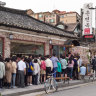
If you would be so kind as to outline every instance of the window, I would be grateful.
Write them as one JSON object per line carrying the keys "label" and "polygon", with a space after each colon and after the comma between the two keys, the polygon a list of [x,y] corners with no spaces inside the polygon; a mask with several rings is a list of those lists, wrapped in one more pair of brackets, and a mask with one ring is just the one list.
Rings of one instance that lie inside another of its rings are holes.
{"label": "window", "polygon": [[65,26],[61,25],[56,26],[61,29],[65,29]]}
{"label": "window", "polygon": [[61,15],[60,18],[64,18],[64,15]]}
{"label": "window", "polygon": [[39,18],[43,17],[43,15],[41,14],[39,14]]}
{"label": "window", "polygon": [[56,21],[53,19],[48,20],[51,22],[49,23],[54,23]]}

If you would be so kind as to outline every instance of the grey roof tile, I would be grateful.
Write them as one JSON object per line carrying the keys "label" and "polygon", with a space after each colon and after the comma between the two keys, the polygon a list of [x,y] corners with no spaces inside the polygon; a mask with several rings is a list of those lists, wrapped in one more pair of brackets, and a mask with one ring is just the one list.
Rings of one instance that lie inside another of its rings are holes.
{"label": "grey roof tile", "polygon": [[23,28],[30,29],[35,31],[39,31],[45,33],[57,35],[71,37],[75,38],[77,37],[73,35],[75,34],[71,34],[70,32],[66,31],[64,31],[58,28],[51,25],[45,23],[41,21],[37,20],[32,17],[28,16],[26,13],[26,11],[18,10],[4,7],[0,7],[0,24],[5,24],[10,26]]}

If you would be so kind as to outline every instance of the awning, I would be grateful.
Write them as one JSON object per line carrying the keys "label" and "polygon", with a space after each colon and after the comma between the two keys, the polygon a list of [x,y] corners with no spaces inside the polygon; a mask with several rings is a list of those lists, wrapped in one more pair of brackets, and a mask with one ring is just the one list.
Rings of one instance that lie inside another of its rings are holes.
{"label": "awning", "polygon": [[79,41],[73,39],[69,39],[63,44],[66,45],[72,45],[73,44],[75,46],[80,46],[80,45]]}

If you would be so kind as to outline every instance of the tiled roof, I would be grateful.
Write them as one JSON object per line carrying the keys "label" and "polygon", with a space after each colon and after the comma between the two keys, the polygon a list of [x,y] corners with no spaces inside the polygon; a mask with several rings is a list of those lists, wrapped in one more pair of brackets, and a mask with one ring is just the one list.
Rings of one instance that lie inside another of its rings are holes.
{"label": "tiled roof", "polygon": [[2,24],[15,27],[21,28],[25,29],[24,28],[28,30],[32,30],[48,34],[51,34],[56,35],[69,37],[76,38],[76,36],[73,36],[75,35],[67,31],[65,33],[65,31],[51,25],[47,24],[43,22],[33,18],[33,17],[28,16],[26,13],[26,11],[18,10],[4,7],[0,7],[0,24]]}
{"label": "tiled roof", "polygon": [[66,28],[66,31],[72,31],[70,32],[74,31],[78,24],[79,23],[73,23],[69,24],[65,24],[69,27]]}

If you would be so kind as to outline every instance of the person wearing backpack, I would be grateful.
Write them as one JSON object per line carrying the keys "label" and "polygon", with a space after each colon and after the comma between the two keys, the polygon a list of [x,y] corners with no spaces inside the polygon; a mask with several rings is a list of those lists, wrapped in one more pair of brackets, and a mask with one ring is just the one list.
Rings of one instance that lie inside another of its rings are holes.
{"label": "person wearing backpack", "polygon": [[46,79],[46,67],[45,58],[43,57],[41,57],[41,63],[40,67],[41,71],[40,69],[41,79],[41,83],[43,83],[43,77],[44,79],[44,83]]}
{"label": "person wearing backpack", "polygon": [[28,85],[32,85],[32,77],[34,69],[34,66],[31,59],[29,57],[28,59]]}
{"label": "person wearing backpack", "polygon": [[[57,62],[57,67],[58,65],[57,70],[57,77],[61,77],[61,71],[62,73],[61,64],[60,62]],[[58,79],[57,81],[59,81]]]}

